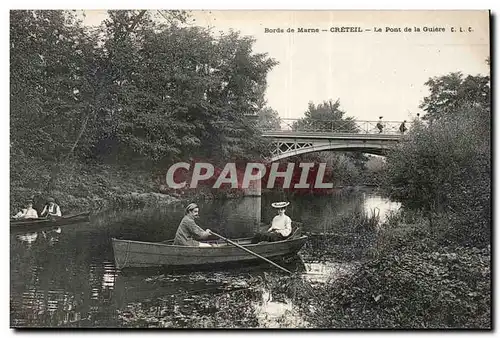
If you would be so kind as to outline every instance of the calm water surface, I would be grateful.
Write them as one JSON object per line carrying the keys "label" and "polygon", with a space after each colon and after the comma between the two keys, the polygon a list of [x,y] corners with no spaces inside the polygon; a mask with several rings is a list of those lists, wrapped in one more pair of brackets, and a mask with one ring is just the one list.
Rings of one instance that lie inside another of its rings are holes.
{"label": "calm water surface", "polygon": [[[289,298],[270,292],[269,285],[286,278],[284,274],[266,263],[249,265],[227,269],[195,271],[174,271],[161,268],[137,271],[115,270],[111,241],[112,237],[146,241],[159,241],[173,238],[177,226],[183,215],[183,204],[129,211],[115,211],[94,215],[88,224],[67,226],[50,231],[33,233],[11,234],[10,243],[10,302],[12,327],[274,327],[303,327],[308,323],[294,312],[294,304]],[[287,213],[293,220],[303,223],[303,231],[312,235],[294,260],[279,262],[291,270],[309,271],[307,278],[313,283],[325,282],[328,278],[347,273],[369,248],[369,242],[357,240],[359,233],[351,234],[346,220],[355,213],[378,213],[383,220],[386,214],[400,206],[366,190],[343,196],[305,197],[291,198]],[[270,206],[271,202],[284,199],[279,195],[266,195],[259,198],[252,197],[235,200],[200,203],[200,227],[211,229],[230,238],[250,236],[263,224],[268,224],[276,212]],[[325,255],[325,237],[329,246]],[[319,236],[325,233],[332,237]]]}

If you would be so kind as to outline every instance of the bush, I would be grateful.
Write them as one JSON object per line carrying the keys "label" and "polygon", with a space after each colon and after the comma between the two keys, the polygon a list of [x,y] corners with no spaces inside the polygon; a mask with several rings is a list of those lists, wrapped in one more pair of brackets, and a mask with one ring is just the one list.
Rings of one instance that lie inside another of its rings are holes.
{"label": "bush", "polygon": [[319,298],[324,300],[313,319],[318,327],[353,328],[491,328],[490,313],[491,298],[490,281],[490,249],[478,249],[462,248],[456,249],[442,248],[432,252],[418,252],[409,248],[396,251],[362,266],[354,275],[335,280],[319,292]]}
{"label": "bush", "polygon": [[[432,228],[438,222],[449,225],[448,231],[459,245],[473,245],[483,247],[490,243],[490,219],[491,173],[489,127],[484,125],[489,121],[477,122],[478,109],[466,107],[452,119],[438,120],[427,126],[421,124],[416,126],[403,142],[387,155],[387,169],[384,180],[387,194],[393,199],[401,202],[406,208],[421,211],[429,220]],[[446,223],[443,218],[449,218]],[[469,236],[472,232],[476,236]],[[446,230],[442,227],[439,231]]]}

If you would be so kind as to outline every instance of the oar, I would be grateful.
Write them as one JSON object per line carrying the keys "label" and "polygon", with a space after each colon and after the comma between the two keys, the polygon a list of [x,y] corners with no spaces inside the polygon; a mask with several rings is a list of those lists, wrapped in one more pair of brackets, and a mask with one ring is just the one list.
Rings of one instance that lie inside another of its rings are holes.
{"label": "oar", "polygon": [[281,266],[262,256],[238,244],[210,230],[211,234],[212,234],[221,239],[226,241],[232,245],[249,253],[256,257],[261,259],[284,271],[290,274],[292,274],[292,272]]}

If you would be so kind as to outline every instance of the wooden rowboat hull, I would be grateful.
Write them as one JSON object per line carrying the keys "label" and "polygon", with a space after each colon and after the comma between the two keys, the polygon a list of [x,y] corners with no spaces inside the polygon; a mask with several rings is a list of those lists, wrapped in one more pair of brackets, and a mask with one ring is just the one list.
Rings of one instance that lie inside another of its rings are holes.
{"label": "wooden rowboat hull", "polygon": [[88,222],[89,218],[90,212],[85,212],[77,214],[64,216],[59,218],[45,219],[36,219],[14,220],[10,220],[10,227],[11,231],[24,231],[39,230],[47,228],[59,227],[65,225],[79,223],[84,222]]}
{"label": "wooden rowboat hull", "polygon": [[[259,259],[252,255],[223,241],[210,241],[218,246],[211,247],[195,247],[172,245],[173,241],[163,242],[146,242],[116,239],[113,237],[112,242],[115,262],[115,266],[120,269],[125,268],[140,268],[160,266],[191,266],[213,264],[241,262],[250,261]],[[275,242],[254,244],[250,244],[250,238],[245,238],[233,240],[239,244],[260,255],[268,258],[284,256],[296,254],[302,247],[305,243],[307,236],[301,236],[296,238]]]}

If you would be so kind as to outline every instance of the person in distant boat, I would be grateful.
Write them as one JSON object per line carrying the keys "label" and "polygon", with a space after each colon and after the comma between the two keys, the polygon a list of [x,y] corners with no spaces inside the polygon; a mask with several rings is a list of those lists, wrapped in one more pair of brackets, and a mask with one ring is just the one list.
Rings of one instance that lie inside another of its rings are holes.
{"label": "person in distant boat", "polygon": [[47,199],[47,203],[41,213],[41,217],[61,217],[62,215],[60,208],[55,202],[54,198],[50,197]]}
{"label": "person in distant boat", "polygon": [[23,209],[16,214],[17,215],[12,216],[12,218],[17,219],[36,219],[38,218],[38,214],[36,210],[33,207],[33,203],[32,201],[28,201],[26,204],[26,208]]}
{"label": "person in distant boat", "polygon": [[211,247],[211,245],[207,243],[198,242],[201,240],[206,239],[212,234],[209,229],[204,230],[196,224],[195,219],[199,219],[199,208],[195,203],[191,203],[186,207],[185,211],[185,215],[181,221],[177,230],[173,244],[176,245],[206,247]]}
{"label": "person in distant boat", "polygon": [[253,237],[252,242],[253,244],[266,241],[269,242],[281,241],[289,237],[292,231],[292,221],[290,217],[285,214],[286,208],[289,204],[289,202],[276,202],[271,204],[273,208],[277,209],[278,215],[273,218],[271,226],[266,232],[262,232],[258,233]]}

